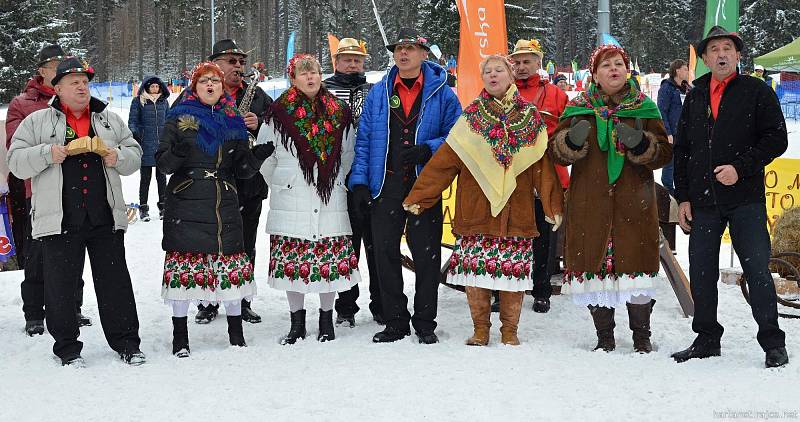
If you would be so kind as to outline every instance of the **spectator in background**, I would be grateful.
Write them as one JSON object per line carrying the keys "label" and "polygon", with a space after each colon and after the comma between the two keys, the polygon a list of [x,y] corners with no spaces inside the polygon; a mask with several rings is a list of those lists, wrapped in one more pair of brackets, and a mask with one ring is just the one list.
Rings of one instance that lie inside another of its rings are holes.
{"label": "spectator in background", "polygon": [[756,64],[754,67],[754,72],[749,75],[759,79],[760,79],[766,83],[771,87],[772,87],[773,78],[769,76],[766,75],[765,68],[761,65]]}
{"label": "spectator in background", "polygon": [[[150,220],[148,200],[149,188],[155,162],[155,153],[158,148],[159,141],[164,132],[164,127],[169,106],[168,99],[170,94],[167,86],[159,77],[151,76],[144,79],[139,89],[138,96],[131,101],[128,125],[134,137],[143,149],[140,172],[139,203],[140,219],[145,222]],[[158,194],[157,206],[159,211],[159,219],[163,219],[163,208],[165,196],[166,175],[159,171],[155,171]]]}
{"label": "spectator in background", "polygon": [[[657,104],[662,117],[667,134],[669,143],[673,145],[674,141],[673,133],[677,130],[678,119],[680,118],[683,100],[690,87],[688,80],[689,72],[687,63],[681,59],[677,59],[670,64],[669,71],[669,77],[661,82],[657,97]],[[673,162],[671,161],[662,168],[661,181],[662,185],[669,191],[670,195],[675,195],[673,179]]]}
{"label": "spectator in background", "polygon": [[558,74],[553,80],[553,84],[554,84],[563,91],[568,91],[570,87],[567,81],[567,77],[562,74]]}

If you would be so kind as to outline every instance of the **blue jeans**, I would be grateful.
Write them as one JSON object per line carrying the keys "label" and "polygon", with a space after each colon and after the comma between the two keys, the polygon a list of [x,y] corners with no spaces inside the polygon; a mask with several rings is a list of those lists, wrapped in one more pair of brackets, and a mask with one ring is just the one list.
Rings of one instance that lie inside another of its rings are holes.
{"label": "blue jeans", "polygon": [[766,208],[764,202],[738,205],[724,205],[708,207],[692,207],[693,218],[689,244],[690,276],[690,287],[695,306],[695,313],[692,325],[693,331],[698,334],[694,344],[718,347],[724,330],[717,320],[719,265],[719,257],[721,240],[725,227],[729,226],[732,243],[741,263],[748,286],[753,317],[759,326],[757,337],[759,343],[764,351],[785,346],[785,333],[778,327],[777,297],[774,284],[768,265],[771,254],[770,240],[766,224]]}
{"label": "blue jeans", "polygon": [[672,159],[669,163],[664,166],[661,170],[661,184],[667,189],[671,196],[675,196],[674,181],[673,175],[674,173],[674,165]]}

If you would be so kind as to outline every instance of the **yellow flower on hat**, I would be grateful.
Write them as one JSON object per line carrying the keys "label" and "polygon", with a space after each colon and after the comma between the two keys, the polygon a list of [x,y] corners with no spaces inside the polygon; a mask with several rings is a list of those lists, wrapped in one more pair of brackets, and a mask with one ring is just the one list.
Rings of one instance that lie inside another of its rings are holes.
{"label": "yellow flower on hat", "polygon": [[360,40],[359,42],[359,46],[361,50],[364,54],[368,54],[367,52],[366,43],[364,40]]}
{"label": "yellow flower on hat", "polygon": [[542,51],[541,45],[540,45],[539,41],[535,39],[531,39],[530,41],[529,39],[529,45],[532,50],[537,51]]}

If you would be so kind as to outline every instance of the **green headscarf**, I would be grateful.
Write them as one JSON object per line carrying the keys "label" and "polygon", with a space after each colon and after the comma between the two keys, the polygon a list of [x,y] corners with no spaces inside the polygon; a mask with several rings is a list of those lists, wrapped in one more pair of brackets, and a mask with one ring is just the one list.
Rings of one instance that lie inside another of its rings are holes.
{"label": "green headscarf", "polygon": [[594,114],[596,118],[597,136],[598,145],[601,151],[607,152],[607,167],[609,184],[614,184],[621,174],[625,158],[624,152],[618,144],[615,124],[619,122],[619,118],[661,119],[661,115],[656,103],[639,91],[632,80],[628,80],[629,90],[620,104],[612,108],[605,104],[597,87],[593,82],[587,90],[569,102],[560,119],[564,120],[579,115],[589,115]]}

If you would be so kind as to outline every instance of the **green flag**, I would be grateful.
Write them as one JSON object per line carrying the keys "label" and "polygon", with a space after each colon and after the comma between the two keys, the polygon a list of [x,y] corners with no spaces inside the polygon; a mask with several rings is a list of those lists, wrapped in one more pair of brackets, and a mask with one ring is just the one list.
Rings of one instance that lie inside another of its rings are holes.
{"label": "green flag", "polygon": [[[713,26],[718,25],[730,32],[738,32],[739,28],[739,0],[706,0],[706,15],[705,24],[703,32],[703,38]],[[709,71],[702,61],[702,57],[698,51],[697,64],[695,71],[695,77],[700,77]]]}

